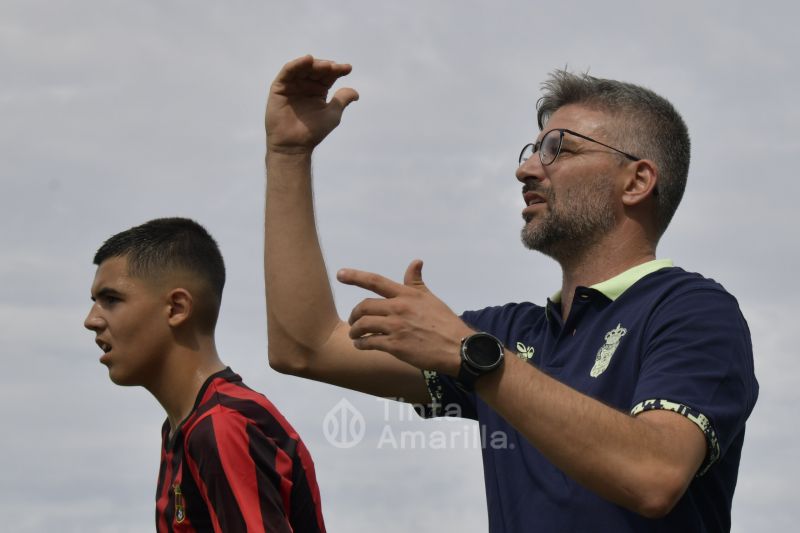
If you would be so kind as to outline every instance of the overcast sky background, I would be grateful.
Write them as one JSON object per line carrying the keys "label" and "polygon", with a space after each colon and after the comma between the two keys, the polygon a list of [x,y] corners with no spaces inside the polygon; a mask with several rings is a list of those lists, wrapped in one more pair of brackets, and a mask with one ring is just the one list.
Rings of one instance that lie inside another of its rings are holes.
{"label": "overcast sky background", "polygon": [[[733,532],[788,531],[796,528],[800,463],[796,459],[799,358],[791,343],[797,331],[796,290],[787,284],[799,269],[796,206],[800,189],[795,170],[800,137],[798,4],[787,2],[530,2],[421,1],[261,2],[3,0],[0,7],[0,373],[0,530],[19,532],[151,532],[163,410],[146,391],[111,385],[83,319],[88,310],[94,251],[109,235],[156,217],[179,215],[200,220],[219,241],[229,273],[217,338],[222,357],[253,387],[267,394],[301,433],[315,458],[329,532],[485,531],[487,520],[479,449],[461,444],[444,450],[378,448],[383,428],[467,433],[467,422],[418,422],[394,405],[329,386],[278,375],[267,366],[262,272],[263,116],[267,87],[283,63],[305,52],[354,64],[347,82],[362,94],[315,158],[316,194],[321,234],[329,268],[352,266],[400,278],[410,259],[423,257],[427,284],[457,311],[522,300],[541,302],[561,285],[557,264],[519,245],[522,202],[514,172],[520,147],[537,135],[534,106],[546,73],[561,66],[646,85],[670,99],[684,115],[693,139],[693,157],[686,197],[660,247],[660,256],[720,281],[737,297],[751,327],[761,395],[748,427],[733,512]],[[367,434],[360,445],[343,451],[326,442],[322,429],[324,416],[344,397],[366,417]],[[344,316],[366,293],[336,286],[337,305]]]}

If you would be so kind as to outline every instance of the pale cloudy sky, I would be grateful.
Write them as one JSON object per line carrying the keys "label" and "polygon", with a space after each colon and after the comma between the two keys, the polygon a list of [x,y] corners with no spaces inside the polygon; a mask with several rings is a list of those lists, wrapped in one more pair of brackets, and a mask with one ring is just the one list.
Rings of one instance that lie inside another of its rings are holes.
{"label": "pale cloudy sky", "polygon": [[[0,377],[0,516],[3,531],[151,532],[162,409],[144,390],[119,388],[109,383],[91,334],[82,329],[93,274],[92,255],[105,237],[157,216],[187,215],[203,223],[219,241],[230,273],[217,338],[224,360],[279,406],[303,436],[315,457],[330,532],[486,531],[486,519],[479,451],[469,444],[469,422],[418,422],[394,405],[331,387],[277,374],[267,367],[261,253],[263,194],[263,112],[267,87],[283,63],[306,52],[354,64],[348,81],[362,96],[315,157],[316,195],[323,245],[330,268],[353,266],[399,277],[412,257],[424,258],[428,285],[457,311],[524,299],[540,302],[560,285],[558,265],[520,246],[520,188],[513,176],[520,147],[536,135],[535,106],[540,83],[550,70],[563,66],[647,85],[672,100],[687,120],[693,139],[693,157],[687,194],[659,254],[718,280],[737,296],[752,330],[761,396],[748,428],[733,515],[734,532],[793,530],[800,468],[795,458],[799,363],[793,343],[795,289],[785,286],[799,268],[795,203],[800,187],[793,171],[800,135],[797,6],[789,2],[537,2],[422,1],[260,2],[4,0],[0,6],[0,349],[4,371]],[[365,416],[366,435],[357,447],[339,450],[324,438],[323,419],[344,398]],[[391,431],[443,432],[455,441],[446,449],[393,449],[380,439],[388,422]],[[365,294],[355,289],[336,287],[337,304],[344,315]]]}

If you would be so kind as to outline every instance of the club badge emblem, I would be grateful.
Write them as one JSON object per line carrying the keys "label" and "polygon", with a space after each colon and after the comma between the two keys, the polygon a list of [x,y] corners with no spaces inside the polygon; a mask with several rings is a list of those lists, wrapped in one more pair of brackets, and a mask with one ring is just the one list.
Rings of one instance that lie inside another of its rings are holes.
{"label": "club badge emblem", "polygon": [[184,499],[180,486],[177,482],[173,487],[175,507],[175,511],[174,515],[176,523],[181,523],[186,519]]}
{"label": "club badge emblem", "polygon": [[608,332],[605,336],[605,343],[597,352],[594,364],[590,372],[590,376],[595,378],[601,375],[607,368],[613,355],[617,349],[621,339],[627,332],[626,328],[622,327],[620,322],[616,328]]}

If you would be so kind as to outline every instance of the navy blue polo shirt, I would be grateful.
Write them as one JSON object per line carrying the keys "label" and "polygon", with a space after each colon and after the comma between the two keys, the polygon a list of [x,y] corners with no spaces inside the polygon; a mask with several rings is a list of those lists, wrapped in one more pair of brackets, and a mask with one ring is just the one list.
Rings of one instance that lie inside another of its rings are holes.
{"label": "navy blue polo shirt", "polygon": [[490,533],[533,531],[538,533],[593,532],[729,532],[730,513],[747,419],[758,396],[749,330],[735,299],[717,282],[672,266],[671,261],[660,260],[640,265],[610,280],[591,287],[578,287],[567,321],[562,318],[558,294],[543,307],[528,303],[516,303],[464,313],[461,318],[475,329],[496,335],[507,348],[545,373],[576,390],[632,415],[651,409],[669,409],[689,418],[704,432],[708,446],[706,460],[687,491],[671,513],[662,519],[647,519],[610,502],[582,487],[553,465],[516,430],[474,394],[462,391],[449,376],[424,372],[434,404],[426,416],[461,416],[479,421],[480,426]]}

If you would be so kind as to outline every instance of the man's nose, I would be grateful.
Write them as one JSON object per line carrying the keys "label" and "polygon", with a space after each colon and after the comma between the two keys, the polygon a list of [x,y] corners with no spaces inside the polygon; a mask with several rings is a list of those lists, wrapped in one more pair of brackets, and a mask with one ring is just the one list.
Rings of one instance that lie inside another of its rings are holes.
{"label": "man's nose", "polygon": [[518,181],[525,183],[532,179],[542,181],[544,174],[544,167],[541,163],[538,153],[536,153],[520,164],[516,170],[515,175]]}

